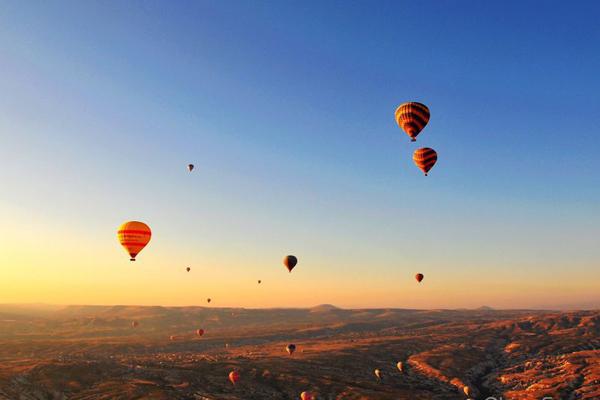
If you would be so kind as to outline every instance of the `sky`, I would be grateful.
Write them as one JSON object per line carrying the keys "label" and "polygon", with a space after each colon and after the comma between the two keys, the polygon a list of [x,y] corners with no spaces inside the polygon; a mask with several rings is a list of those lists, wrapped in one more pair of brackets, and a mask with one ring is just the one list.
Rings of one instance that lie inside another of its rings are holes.
{"label": "sky", "polygon": [[[0,1],[0,303],[203,305],[209,296],[213,306],[272,307],[306,307],[327,302],[342,307],[469,308],[484,305],[501,308],[600,308],[600,77],[599,2],[361,1],[285,1]],[[429,106],[432,117],[415,144],[395,125],[394,110],[405,101],[419,101]],[[133,264],[116,239],[116,229],[124,220],[144,220],[153,230],[152,240]],[[421,145],[436,149],[439,160],[427,178],[413,165],[412,152]],[[298,267],[289,274],[280,261],[287,253],[298,256]],[[413,278],[418,271],[426,276],[420,285]],[[188,162],[197,166],[191,175],[186,169]]]}

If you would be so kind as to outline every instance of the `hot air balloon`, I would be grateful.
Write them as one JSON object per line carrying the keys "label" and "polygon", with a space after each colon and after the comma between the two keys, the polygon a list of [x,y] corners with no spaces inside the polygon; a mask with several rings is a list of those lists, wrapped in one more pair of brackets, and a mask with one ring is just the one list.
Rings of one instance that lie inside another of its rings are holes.
{"label": "hot air balloon", "polygon": [[202,329],[197,329],[196,331],[196,335],[200,337],[203,336],[204,332],[204,330]]}
{"label": "hot air balloon", "polygon": [[188,272],[190,272],[191,268],[189,267],[187,267],[186,270]]}
{"label": "hot air balloon", "polygon": [[426,177],[430,170],[435,164],[437,160],[437,155],[436,151],[430,148],[418,148],[413,154],[413,160],[417,167],[423,171]]}
{"label": "hot air balloon", "polygon": [[236,371],[231,371],[229,374],[229,379],[231,382],[231,383],[235,385],[239,380],[240,378],[240,374]]}
{"label": "hot air balloon", "polygon": [[424,275],[421,273],[417,273],[415,276],[415,278],[419,283],[424,279]]}
{"label": "hot air balloon", "polygon": [[188,171],[191,172],[192,172],[193,168],[194,170],[194,165],[192,164],[188,164]]}
{"label": "hot air balloon", "polygon": [[211,302],[211,298],[207,298],[207,303],[210,303]]}
{"label": "hot air balloon", "polygon": [[261,284],[262,281],[260,280],[258,280],[258,284]]}
{"label": "hot air balloon", "polygon": [[168,338],[172,341],[174,341],[176,338],[176,336],[174,335],[172,335]]}
{"label": "hot air balloon", "polygon": [[400,372],[404,372],[403,364],[402,362],[398,362],[397,365],[397,367]]}
{"label": "hot air balloon", "polygon": [[314,400],[314,397],[311,392],[307,392],[305,391],[301,393],[300,398],[302,400]]}
{"label": "hot air balloon", "polygon": [[283,260],[283,264],[285,265],[289,272],[291,272],[294,267],[296,266],[298,261],[296,257],[292,255],[287,255]]}
{"label": "hot air balloon", "polygon": [[416,102],[408,102],[400,105],[395,112],[395,118],[397,123],[408,135],[411,139],[411,141],[416,141],[416,137],[428,123],[430,118],[430,113],[428,107],[423,104]]}
{"label": "hot air balloon", "polygon": [[135,328],[140,324],[136,321],[132,321],[131,324],[132,327]]}
{"label": "hot air balloon", "polygon": [[294,344],[288,344],[290,345],[286,346],[286,351],[287,351],[289,355],[291,355],[295,352],[296,348],[296,345]]}
{"label": "hot air balloon", "polygon": [[375,368],[374,373],[378,380],[381,380],[382,378],[382,374],[380,370]]}
{"label": "hot air balloon", "polygon": [[471,393],[469,386],[464,386],[463,389],[463,391],[467,397],[470,397],[470,391]]}
{"label": "hot air balloon", "polygon": [[135,258],[148,243],[151,238],[151,230],[145,223],[136,221],[128,221],[121,225],[118,230],[118,238],[121,244],[126,250],[129,253],[131,261],[135,261]]}

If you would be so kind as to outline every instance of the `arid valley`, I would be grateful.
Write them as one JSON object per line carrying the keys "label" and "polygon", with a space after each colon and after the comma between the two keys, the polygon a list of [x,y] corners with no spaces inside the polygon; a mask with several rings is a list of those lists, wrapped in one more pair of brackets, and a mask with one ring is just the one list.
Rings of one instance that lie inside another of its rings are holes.
{"label": "arid valley", "polygon": [[[301,391],[311,391],[319,399],[466,399],[465,385],[471,398],[536,399],[600,399],[600,312],[497,311],[484,308],[477,310],[429,310],[380,309],[348,310],[325,305],[307,309],[256,309],[185,307],[87,306],[0,306],[0,399],[19,400],[66,399],[298,399]],[[233,386],[227,378],[231,370],[239,371],[240,381]],[[285,350],[291,342],[298,350],[291,356]],[[195,334],[197,328],[206,330],[202,338]],[[375,368],[381,371],[381,381],[374,375]],[[398,369],[397,362],[402,362],[403,372]]]}

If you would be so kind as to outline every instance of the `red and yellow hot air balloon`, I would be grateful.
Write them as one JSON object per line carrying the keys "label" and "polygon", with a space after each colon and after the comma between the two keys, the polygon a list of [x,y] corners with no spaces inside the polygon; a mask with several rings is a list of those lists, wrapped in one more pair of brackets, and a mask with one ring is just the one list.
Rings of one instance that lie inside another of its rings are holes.
{"label": "red and yellow hot air balloon", "polygon": [[286,255],[288,256],[284,257],[283,262],[284,265],[288,270],[290,273],[295,266],[296,266],[298,261],[296,257],[292,255]]}
{"label": "red and yellow hot air balloon", "polygon": [[301,400],[314,400],[314,397],[312,393],[311,392],[303,391],[300,396]]}
{"label": "red and yellow hot air balloon", "polygon": [[204,330],[202,329],[197,329],[196,331],[196,335],[200,337],[204,335]]}
{"label": "red and yellow hot air balloon", "polygon": [[415,276],[415,278],[419,284],[424,278],[424,275],[421,273],[417,273]]}
{"label": "red and yellow hot air balloon", "polygon": [[229,374],[229,379],[231,382],[231,383],[235,385],[240,379],[240,374],[236,371],[231,371]]}
{"label": "red and yellow hot air balloon", "polygon": [[135,261],[136,256],[140,253],[143,248],[147,245],[151,238],[151,231],[148,225],[142,222],[136,221],[128,221],[121,225],[118,230],[118,238],[121,244],[129,254],[131,261]]}
{"label": "red and yellow hot air balloon", "polygon": [[400,105],[395,112],[395,118],[397,123],[408,135],[411,139],[411,141],[416,141],[416,137],[428,123],[430,118],[430,113],[428,107],[421,103],[415,102],[408,102]]}
{"label": "red and yellow hot air balloon", "polygon": [[437,160],[437,155],[436,151],[430,148],[418,148],[413,154],[413,160],[416,165],[424,172],[425,176],[427,176],[429,171],[435,164]]}
{"label": "red and yellow hot air balloon", "polygon": [[132,327],[134,328],[138,327],[139,323],[136,321],[132,321],[131,324]]}

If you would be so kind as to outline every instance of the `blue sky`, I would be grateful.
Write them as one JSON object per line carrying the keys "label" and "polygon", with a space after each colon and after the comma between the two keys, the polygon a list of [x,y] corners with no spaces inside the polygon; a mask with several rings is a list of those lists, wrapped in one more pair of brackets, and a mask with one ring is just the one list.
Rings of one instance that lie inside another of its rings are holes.
{"label": "blue sky", "polygon": [[[598,259],[600,185],[599,170],[600,130],[600,31],[597,2],[533,2],[201,2],[29,2],[0,3],[0,179],[0,216],[5,222],[4,265],[18,265],[3,281],[15,289],[0,301],[192,304],[199,287],[202,294],[217,286],[234,306],[310,305],[327,302],[348,306],[458,307],[485,304],[502,307],[535,307],[588,304],[600,305]],[[116,279],[135,282],[136,275],[121,275],[129,267],[113,236],[117,226],[126,219],[143,219],[154,229],[153,242],[142,254],[154,278],[145,284],[152,289],[170,280],[173,268],[192,263],[203,281],[164,296],[148,294],[132,299],[115,289],[114,297],[106,295]],[[394,123],[394,110],[400,103],[413,100],[428,104],[432,118],[414,145]],[[412,163],[411,154],[418,145],[436,148],[440,160],[426,179]],[[259,294],[244,291],[244,281],[267,275],[276,285],[292,285],[289,297],[270,288]],[[281,276],[280,258],[291,252],[300,258],[295,282]],[[424,271],[428,285],[416,295],[412,275]],[[89,286],[103,293],[92,296],[72,288]],[[39,256],[24,260],[19,256],[27,247]],[[184,169],[189,161],[198,167],[191,176]],[[98,267],[107,278],[98,284]],[[33,275],[43,278],[29,289]],[[62,275],[50,286],[50,274]]]}

